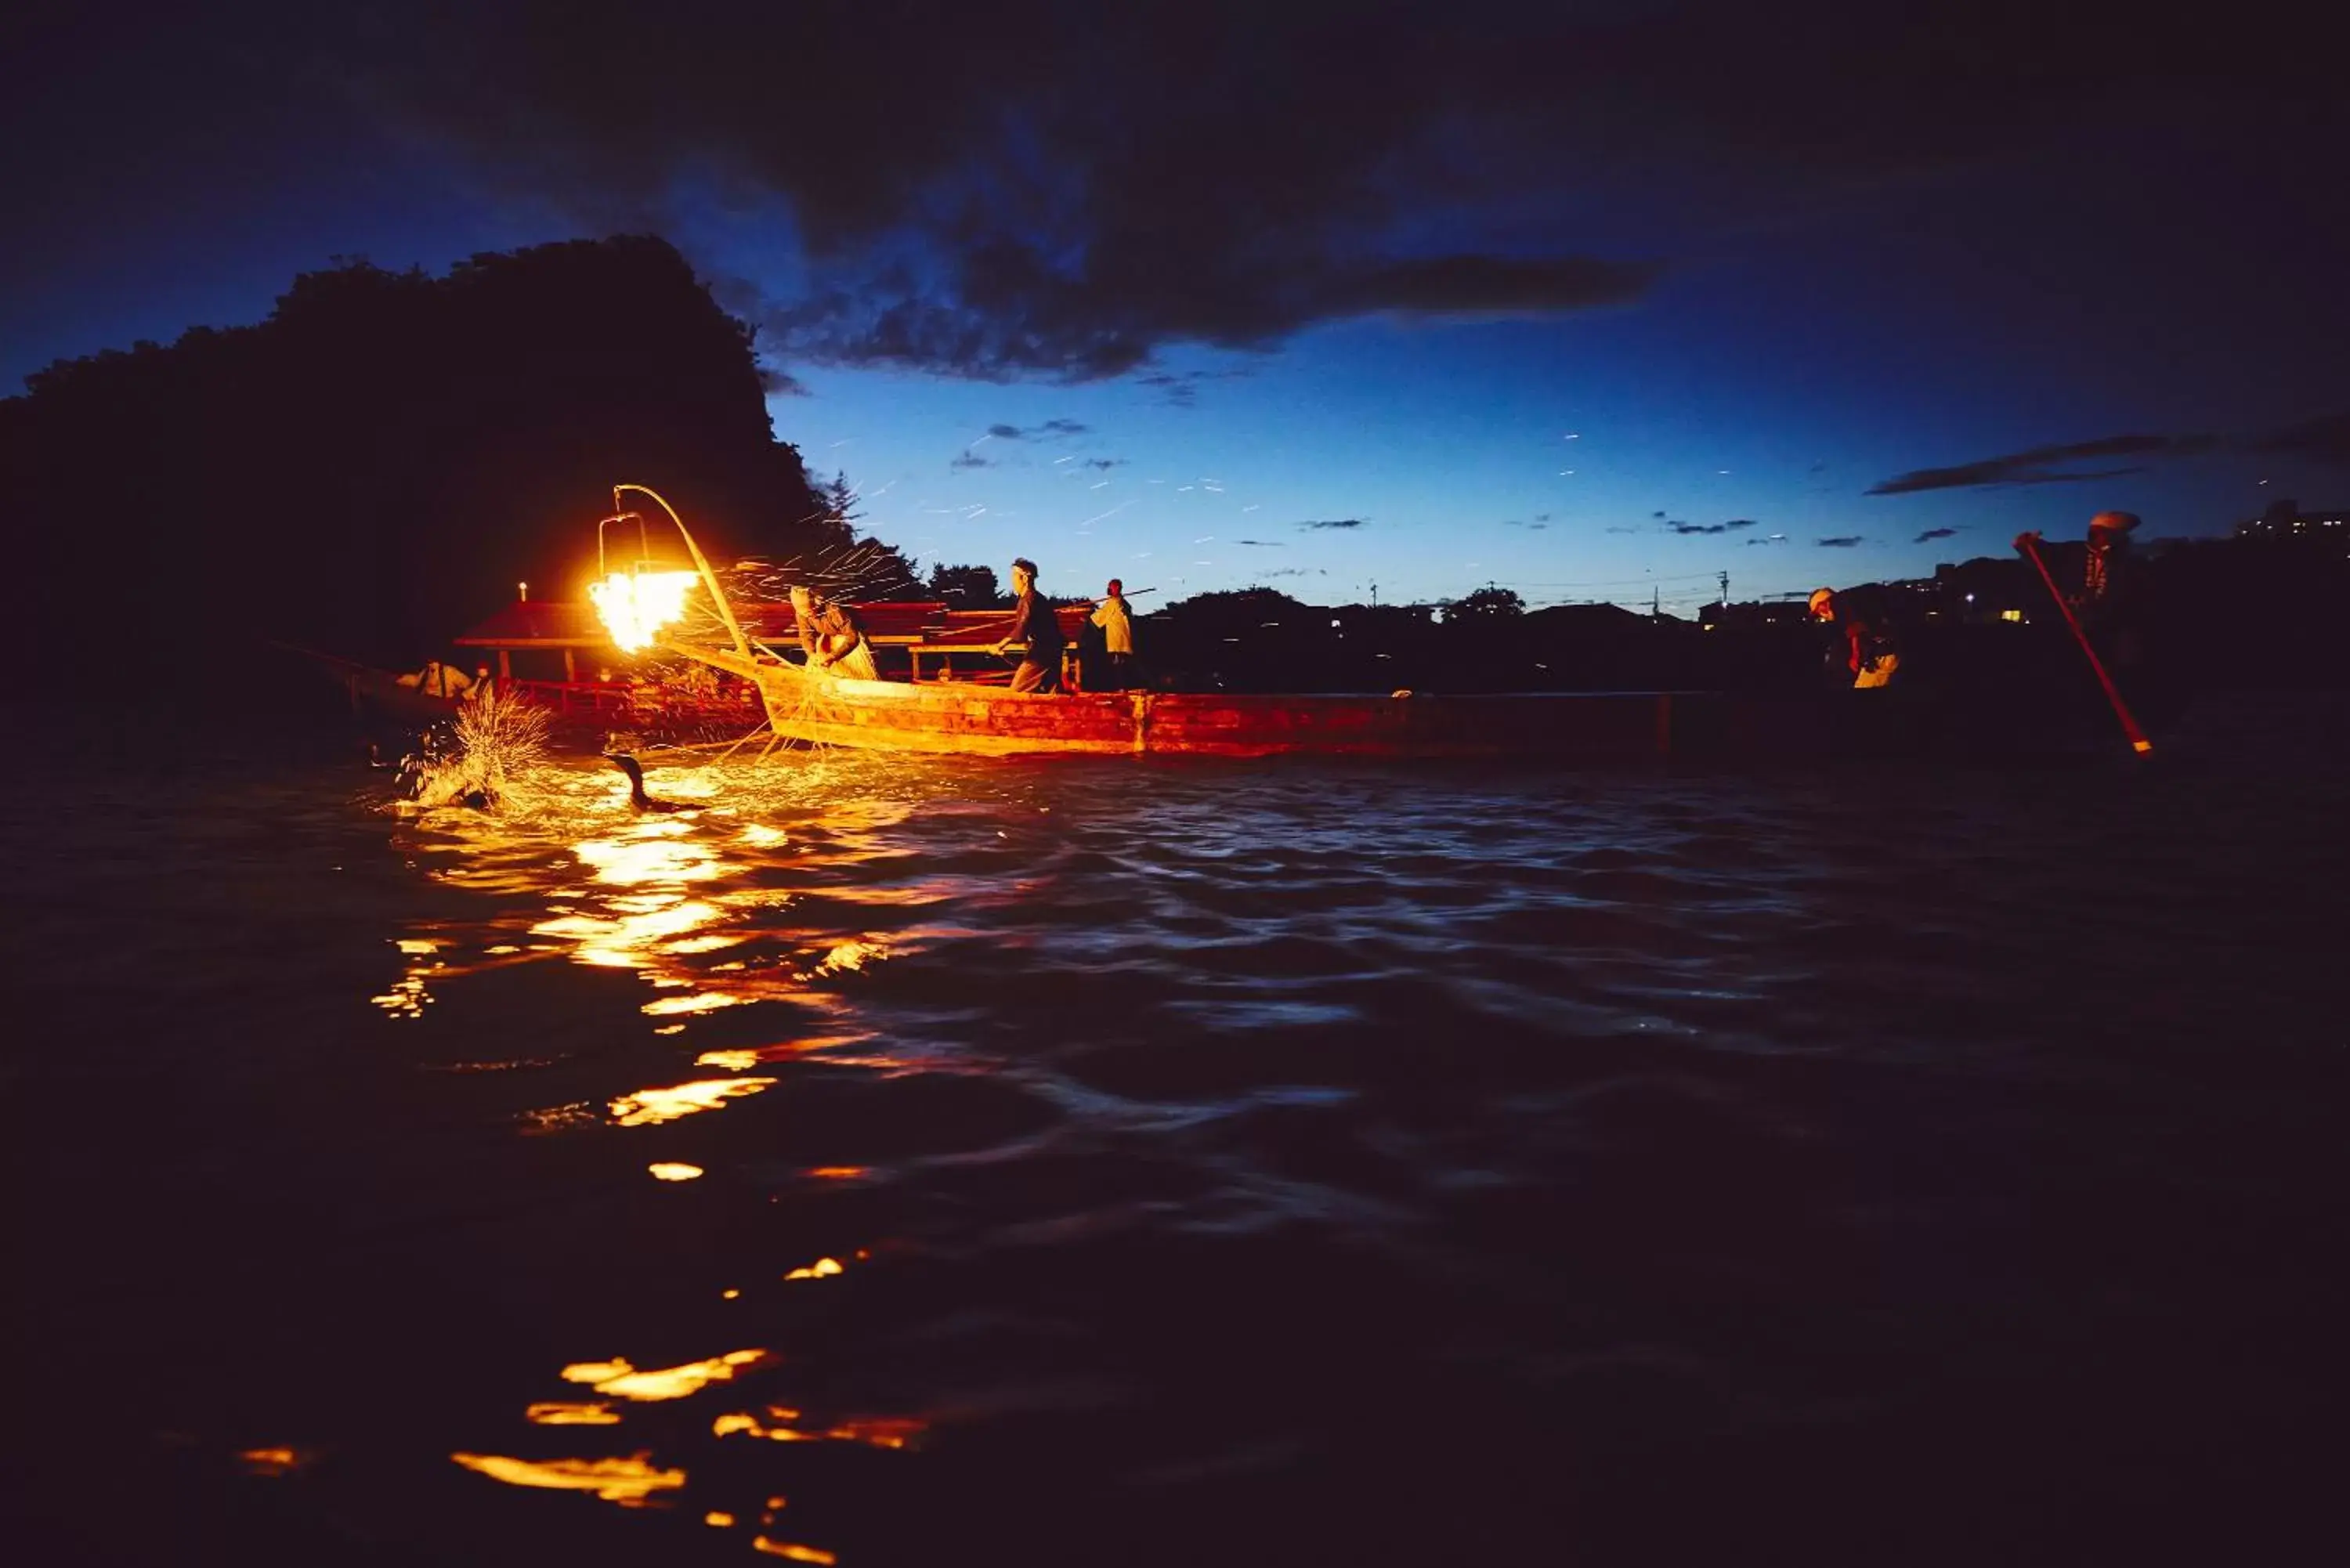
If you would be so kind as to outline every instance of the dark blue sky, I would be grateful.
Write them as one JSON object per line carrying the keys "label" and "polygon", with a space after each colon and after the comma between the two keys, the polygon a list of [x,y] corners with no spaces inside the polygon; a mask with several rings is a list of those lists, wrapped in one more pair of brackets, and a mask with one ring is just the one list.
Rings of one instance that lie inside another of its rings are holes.
{"label": "dark blue sky", "polygon": [[[930,562],[1038,557],[1049,589],[1074,593],[1114,574],[1173,594],[1262,582],[1312,598],[1434,598],[1497,580],[1537,601],[1607,597],[1693,608],[1726,569],[1738,597],[1929,570],[1934,562],[2002,551],[2020,526],[2074,535],[2097,508],[2137,509],[2155,535],[2218,532],[2282,493],[2336,506],[2350,493],[2350,321],[2338,286],[2350,250],[2337,96],[2314,41],[2236,13],[2193,26],[2047,6],[1501,5],[1340,6],[1024,5],[952,13],[913,5],[511,6],[490,25],[456,7],[220,6],[194,18],[40,5],[4,25],[13,78],[0,195],[0,375],[12,381],[57,358],[262,317],[294,274],[341,254],[437,270],[470,253],[587,234],[657,230],[679,244],[800,388],[773,400],[777,432],[861,488],[868,526]],[[581,475],[585,506],[617,475]]]}

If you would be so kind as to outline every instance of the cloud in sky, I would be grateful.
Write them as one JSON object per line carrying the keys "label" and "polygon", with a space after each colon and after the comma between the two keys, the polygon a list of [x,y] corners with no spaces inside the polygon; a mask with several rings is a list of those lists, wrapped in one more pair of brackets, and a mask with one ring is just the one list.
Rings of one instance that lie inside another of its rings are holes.
{"label": "cloud in sky", "polygon": [[1857,535],[1839,535],[1818,538],[1815,543],[1819,547],[1829,548],[1849,548],[1856,547],[1865,543],[1864,537]]}
{"label": "cloud in sky", "polygon": [[1237,545],[1245,546],[1264,547],[1288,547],[1285,544],[1280,542],[1265,541],[1245,538],[1234,540]]}
{"label": "cloud in sky", "polygon": [[1916,470],[1878,483],[1866,493],[1871,495],[1892,495],[1953,488],[2071,483],[2118,477],[2145,471],[2142,465],[2083,470],[2065,466],[2080,462],[2119,457],[2139,457],[2155,460],[2199,456],[2221,452],[2303,458],[2350,468],[2350,411],[2320,417],[2262,434],[2229,440],[2209,434],[2128,434],[2038,448],[1950,466]]}
{"label": "cloud in sky", "polygon": [[1045,439],[1074,436],[1087,433],[1090,427],[1079,421],[1057,417],[1035,426],[1024,427],[1004,423],[991,424],[987,433],[993,438],[1014,441]]}
{"label": "cloud in sky", "polygon": [[1920,544],[1940,539],[1955,536],[1958,530],[1952,527],[1944,526],[1927,529],[1919,533],[1913,542]]}
{"label": "cloud in sky", "polygon": [[1530,7],[1505,0],[1453,0],[1438,26],[1358,27],[1335,5],[1097,7],[1079,25],[1050,0],[1003,0],[978,31],[925,26],[903,5],[434,8],[387,27],[372,10],[263,5],[285,25],[247,28],[286,69],[330,85],[403,138],[458,155],[484,188],[597,229],[675,230],[681,190],[785,214],[790,246],[759,319],[785,358],[996,379],[1033,375],[1082,381],[1147,369],[1175,401],[1198,386],[1157,364],[1177,344],[1263,350],[1315,324],[1381,314],[1445,319],[1556,316],[1639,301],[1660,278],[1661,259],[1593,234],[1588,203],[1544,199],[1605,188],[1601,169],[1634,166],[1660,200],[1705,201],[1729,216],[1783,210],[1790,199],[1894,185],[2021,147],[2147,96],[2267,103],[2293,62],[2241,31],[2134,17],[2124,46],[2103,21],[2018,5],[1968,6],[1960,47],[1941,5],[1854,9],[1826,1]]}
{"label": "cloud in sky", "polygon": [[1360,528],[1366,525],[1366,520],[1357,518],[1306,521],[1297,526],[1306,530],[1348,530]]}
{"label": "cloud in sky", "polygon": [[1946,467],[1915,470],[1878,483],[1866,493],[1871,495],[1892,495],[1954,488],[2071,483],[2119,476],[2139,471],[2138,466],[2066,471],[2064,465],[2089,460],[2120,457],[2168,457],[2195,455],[2213,450],[2220,443],[2213,436],[2132,435],[2045,446]]}
{"label": "cloud in sky", "polygon": [[1789,543],[1788,535],[1782,534],[1773,534],[1765,536],[1746,539],[1743,544],[1748,546],[1766,546]]}
{"label": "cloud in sky", "polygon": [[2311,420],[2253,440],[2248,449],[2261,455],[2285,455],[2309,458],[2335,466],[2350,467],[2350,411]]}
{"label": "cloud in sky", "polygon": [[1677,535],[1721,535],[1752,528],[1760,525],[1754,519],[1735,519],[1718,524],[1703,524],[1669,519],[1666,525],[1669,530]]}
{"label": "cloud in sky", "polygon": [[992,461],[973,451],[966,449],[951,460],[950,468],[957,470],[972,470],[987,468],[994,466]]}

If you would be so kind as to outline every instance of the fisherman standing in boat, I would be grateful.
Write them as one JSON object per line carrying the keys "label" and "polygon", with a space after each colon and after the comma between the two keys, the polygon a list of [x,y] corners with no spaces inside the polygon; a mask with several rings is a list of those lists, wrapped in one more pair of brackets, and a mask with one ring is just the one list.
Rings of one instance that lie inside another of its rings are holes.
{"label": "fisherman standing in boat", "polygon": [[[1098,602],[1090,618],[1091,625],[1101,629],[1107,672],[1102,690],[1122,691],[1128,689],[1133,644],[1130,606],[1123,596],[1122,580],[1114,577],[1107,584],[1107,597]],[[1087,682],[1087,691],[1095,688],[1089,674]]]}
{"label": "fisherman standing in boat", "polygon": [[871,648],[851,611],[806,585],[795,585],[789,590],[798,637],[811,671],[830,673],[847,679],[875,680],[880,678]]}
{"label": "fisherman standing in boat", "polygon": [[1828,649],[1826,664],[1840,685],[1845,672],[1849,672],[1853,690],[1871,690],[1887,687],[1899,668],[1900,659],[1887,613],[1866,590],[1846,590],[1843,595],[1824,586],[1810,596],[1809,611],[1815,620],[1835,628],[1838,635]]}
{"label": "fisherman standing in boat", "polygon": [[1011,565],[1012,584],[1018,599],[1013,628],[993,649],[1000,657],[1014,641],[1025,641],[1025,650],[1011,681],[1011,691],[1055,693],[1058,688],[1061,659],[1065,640],[1052,606],[1035,592],[1036,566],[1025,558],[1016,558]]}
{"label": "fisherman standing in boat", "polygon": [[[2133,626],[2137,571],[2128,535],[2141,524],[2137,514],[2109,510],[2098,513],[2090,521],[2076,585],[2064,593],[2084,630],[2108,663],[2121,670],[2138,663],[2138,641]],[[2060,587],[2073,575],[2070,566],[2043,543],[2038,532],[2025,532],[2014,540],[2018,552],[2049,558],[2049,570]]]}

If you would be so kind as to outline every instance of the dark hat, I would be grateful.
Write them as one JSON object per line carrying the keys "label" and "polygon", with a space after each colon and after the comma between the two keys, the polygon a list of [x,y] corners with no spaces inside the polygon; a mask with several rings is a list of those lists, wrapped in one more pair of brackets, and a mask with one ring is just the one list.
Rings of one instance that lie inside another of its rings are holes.
{"label": "dark hat", "polygon": [[2103,511],[2091,519],[2089,526],[2093,530],[2103,528],[2124,534],[2129,533],[2138,527],[2141,521],[2137,514],[2120,511]]}

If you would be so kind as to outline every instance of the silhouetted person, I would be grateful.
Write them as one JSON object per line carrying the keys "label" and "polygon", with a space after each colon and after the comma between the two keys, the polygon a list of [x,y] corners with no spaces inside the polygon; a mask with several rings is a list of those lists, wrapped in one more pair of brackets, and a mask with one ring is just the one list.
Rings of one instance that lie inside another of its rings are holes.
{"label": "silhouetted person", "polygon": [[472,691],[474,680],[461,670],[437,660],[430,660],[418,673],[398,676],[397,683],[426,694],[449,700],[463,700]]}
{"label": "silhouetted person", "polygon": [[1833,628],[1836,635],[1825,652],[1826,668],[1838,685],[1848,676],[1850,687],[1859,690],[1882,689],[1889,684],[1899,668],[1900,658],[1889,615],[1876,596],[1862,590],[1837,591],[1823,587],[1810,596],[1809,609],[1815,621]]}
{"label": "silhouetted person", "polygon": [[2104,662],[2116,678],[2141,663],[2142,649],[2137,624],[2138,589],[2137,563],[2127,536],[2141,524],[2137,514],[2103,510],[2091,519],[2077,571],[2043,543],[2036,531],[2019,535],[2014,542],[2019,552],[2027,553],[2026,545],[2037,547],[2051,576]]}
{"label": "silhouetted person", "polygon": [[994,646],[999,656],[1015,640],[1026,643],[1023,658],[1014,675],[1010,689],[1015,692],[1055,692],[1058,688],[1061,657],[1066,641],[1052,607],[1035,591],[1036,565],[1023,557],[1011,563],[1012,587],[1017,597],[1014,622],[1009,633]]}
{"label": "silhouetted person", "polygon": [[1121,579],[1111,578],[1107,585],[1107,597],[1098,602],[1090,618],[1091,624],[1101,630],[1107,674],[1102,689],[1120,691],[1129,689],[1129,667],[1133,653],[1133,638],[1130,607],[1123,596]]}
{"label": "silhouetted person", "polygon": [[860,625],[850,611],[807,586],[795,586],[790,592],[799,639],[811,671],[828,673],[843,678],[868,680],[880,679],[876,659]]}

